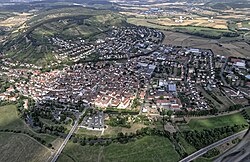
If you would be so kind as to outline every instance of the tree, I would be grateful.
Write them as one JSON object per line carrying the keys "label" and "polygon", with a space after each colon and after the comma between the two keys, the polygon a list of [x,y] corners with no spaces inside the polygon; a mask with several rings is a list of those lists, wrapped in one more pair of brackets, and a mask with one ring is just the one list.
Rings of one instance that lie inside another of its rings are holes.
{"label": "tree", "polygon": [[170,111],[167,111],[167,115],[170,116],[172,116],[174,112],[172,110],[168,110]]}

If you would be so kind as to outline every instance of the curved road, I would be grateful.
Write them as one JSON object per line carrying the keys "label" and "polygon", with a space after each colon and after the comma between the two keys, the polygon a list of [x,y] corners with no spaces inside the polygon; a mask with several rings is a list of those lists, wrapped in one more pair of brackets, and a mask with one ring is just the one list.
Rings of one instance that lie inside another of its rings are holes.
{"label": "curved road", "polygon": [[179,161],[180,162],[189,162],[201,156],[207,152],[208,151],[218,146],[228,142],[234,139],[243,135],[248,131],[246,130],[244,130],[240,132],[225,138],[210,145],[201,149],[194,153]]}

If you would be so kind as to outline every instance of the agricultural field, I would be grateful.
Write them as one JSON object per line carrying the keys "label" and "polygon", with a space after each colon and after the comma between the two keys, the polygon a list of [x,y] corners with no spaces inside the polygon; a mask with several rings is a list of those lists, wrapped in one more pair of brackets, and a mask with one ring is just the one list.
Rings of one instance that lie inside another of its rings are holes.
{"label": "agricultural field", "polygon": [[147,136],[139,139],[134,142],[130,142],[126,144],[119,144],[115,143],[105,147],[99,146],[80,146],[82,145],[72,143],[72,142],[68,143],[58,161],[60,162],[83,161],[81,162],[94,161],[104,161],[102,162],[109,161],[109,162],[116,161],[131,161],[144,162],[159,161],[172,162],[180,160],[178,153],[174,149],[171,142],[167,138],[155,136]]}
{"label": "agricultural field", "polygon": [[48,143],[49,143],[53,142],[56,138],[54,136],[43,134],[39,134],[35,132],[27,125],[26,124],[22,119],[20,119],[17,113],[17,109],[15,105],[6,105],[8,106],[4,106],[0,107],[0,129],[2,130],[6,130],[6,129],[10,130],[19,131],[25,132],[33,135],[37,137],[39,137],[44,140]]}
{"label": "agricultural field", "polygon": [[132,24],[136,25],[140,25],[159,29],[175,31],[189,34],[201,36],[207,38],[214,38],[218,39],[225,35],[232,35],[236,34],[232,32],[227,29],[227,25],[226,21],[224,21],[220,20],[218,24],[212,23],[204,22],[204,18],[202,21],[198,20],[194,22],[194,20],[187,20],[187,22],[181,23],[176,23],[171,20],[168,18],[166,18],[161,21],[158,20],[160,19],[154,19],[136,18],[128,18],[127,21]]}
{"label": "agricultural field", "polygon": [[12,12],[2,11],[0,13],[0,21],[2,21],[10,17],[14,16],[16,15]]}
{"label": "agricultural field", "polygon": [[179,18],[164,18],[152,19],[148,19],[147,18],[148,22],[158,23],[159,25],[170,26],[186,26],[207,27],[217,29],[227,29],[227,20],[219,19],[211,19],[207,17],[196,17],[198,18],[194,18],[185,20],[184,19],[182,23],[177,22],[175,22],[179,20]]}
{"label": "agricultural field", "polygon": [[[1,17],[1,12],[0,14],[0,27],[10,27],[8,28],[18,27],[25,23],[28,20],[32,17],[32,15],[28,13],[17,13],[17,14],[10,17],[8,15],[4,17],[3,13]],[[3,19],[2,21],[1,19],[2,17]]]}
{"label": "agricultural field", "polygon": [[[145,12],[144,10],[150,11],[150,7],[155,5],[149,5],[147,9],[142,10],[142,9],[127,10],[127,12],[123,12],[121,13],[128,16],[127,22],[132,24],[137,25],[145,26],[158,29],[163,31],[166,37],[163,43],[168,44],[178,45],[196,48],[212,49],[216,55],[232,56],[243,57],[249,57],[250,45],[245,41],[250,40],[250,34],[245,31],[238,31],[239,27],[246,28],[250,28],[249,21],[246,17],[247,11],[242,9],[229,10],[225,10],[226,14],[222,14],[219,10],[215,10],[211,11],[205,9],[194,11],[185,15],[180,8],[175,11],[171,10],[166,6],[162,4],[161,8],[166,9],[168,11],[166,15],[148,14],[139,14]],[[172,7],[183,8],[177,4],[176,4]],[[184,22],[179,22],[181,16]]]}
{"label": "agricultural field", "polygon": [[51,151],[47,148],[32,138],[26,135],[22,134],[17,134],[4,132],[0,132],[0,153],[1,151],[0,161],[4,162],[5,161],[11,161],[28,162],[26,161],[33,162],[43,162],[48,160],[51,155]]}
{"label": "agricultural field", "polygon": [[202,119],[191,119],[188,124],[185,124],[179,125],[180,130],[195,130],[200,131],[204,129],[210,129],[222,127],[227,126],[232,126],[236,124],[238,125],[247,124],[247,122],[240,113],[236,113],[234,114],[226,115],[222,116],[206,118]]}
{"label": "agricultural field", "polygon": [[163,44],[171,44],[177,46],[179,45],[185,47],[202,48],[207,49],[211,49],[214,53],[216,55],[230,56],[241,57],[249,57],[250,47],[250,45],[245,42],[241,41],[235,41],[236,38],[231,40],[231,38],[221,38],[220,40],[214,39],[204,38],[187,34],[169,31],[165,31],[163,30],[164,35],[165,33],[165,38],[163,42]]}

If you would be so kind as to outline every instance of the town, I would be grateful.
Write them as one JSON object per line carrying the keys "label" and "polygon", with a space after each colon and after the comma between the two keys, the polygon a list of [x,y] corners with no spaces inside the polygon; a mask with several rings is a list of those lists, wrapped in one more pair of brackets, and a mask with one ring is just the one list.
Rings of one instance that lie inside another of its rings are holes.
{"label": "town", "polygon": [[0,161],[26,162],[30,161],[71,162],[104,161],[115,162],[119,161],[128,162],[162,161],[167,162],[201,162],[243,161],[249,157],[250,111],[250,24],[248,0],[228,0],[223,2],[215,0],[170,1],[160,0],[48,0],[3,0],[0,4],[0,153]]}
{"label": "town", "polygon": [[[226,98],[226,101],[243,105],[248,105],[250,92],[249,69],[250,61],[246,59],[234,58],[226,58],[222,56],[214,54],[211,50],[180,47],[176,47],[169,45],[162,45],[160,42],[163,37],[162,33],[142,27],[121,28],[115,29],[112,31],[113,38],[106,38],[95,45],[91,45],[87,46],[83,44],[75,47],[73,43],[66,45],[60,42],[61,52],[65,49],[71,50],[63,54],[73,55],[72,58],[78,58],[79,49],[90,51],[99,54],[99,61],[95,62],[78,63],[59,69],[44,72],[38,67],[27,65],[34,68],[29,70],[21,68],[8,68],[11,66],[17,66],[16,63],[11,63],[4,59],[1,69],[1,75],[6,76],[10,79],[10,85],[0,95],[1,100],[17,101],[20,96],[31,97],[37,104],[37,108],[50,109],[45,103],[53,101],[61,105],[62,109],[55,109],[54,116],[58,120],[58,115],[65,111],[80,112],[73,106],[65,107],[65,105],[72,104],[83,103],[95,109],[101,110],[105,110],[110,108],[119,110],[120,109],[136,111],[149,117],[160,115],[163,110],[170,110],[174,112],[187,111],[195,111],[216,109],[213,100],[220,102],[220,98]],[[126,35],[132,35],[135,37],[126,37]],[[59,39],[54,40],[59,44]],[[137,51],[132,54],[131,51]]]}

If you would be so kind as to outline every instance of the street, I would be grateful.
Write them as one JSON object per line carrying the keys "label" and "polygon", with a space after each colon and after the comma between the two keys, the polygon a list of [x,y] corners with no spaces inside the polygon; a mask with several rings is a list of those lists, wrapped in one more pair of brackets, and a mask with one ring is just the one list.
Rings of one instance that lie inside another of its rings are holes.
{"label": "street", "polygon": [[244,130],[240,132],[225,138],[210,145],[201,149],[194,153],[179,161],[180,162],[189,162],[201,156],[207,152],[208,151],[218,146],[228,142],[234,139],[243,135],[248,131],[246,130]]}
{"label": "street", "polygon": [[61,153],[68,142],[72,135],[75,131],[78,126],[78,122],[82,115],[85,113],[86,109],[82,112],[82,113],[77,119],[74,124],[69,133],[59,148],[55,154],[52,160],[50,161],[52,162],[56,162]]}

